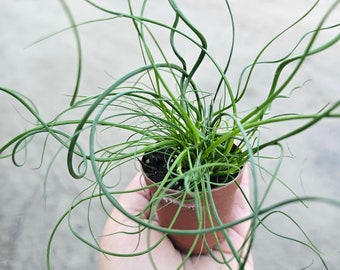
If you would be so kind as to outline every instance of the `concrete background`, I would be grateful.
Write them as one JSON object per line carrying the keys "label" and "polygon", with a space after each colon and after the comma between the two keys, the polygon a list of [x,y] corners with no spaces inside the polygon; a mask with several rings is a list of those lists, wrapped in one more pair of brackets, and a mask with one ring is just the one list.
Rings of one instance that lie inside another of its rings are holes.
{"label": "concrete background", "polygon": [[[0,0],[0,85],[13,89],[29,97],[37,106],[43,119],[50,120],[67,105],[75,81],[76,63],[75,41],[70,30],[36,44],[33,42],[68,26],[68,21],[58,1],[29,0]],[[8,158],[0,161],[0,269],[46,269],[46,248],[49,235],[60,216],[67,211],[76,195],[90,185],[89,181],[72,179],[67,173],[64,150],[57,156],[51,169],[49,165],[59,147],[52,142],[47,147],[44,160],[40,166],[43,138],[38,136],[28,149],[28,162],[21,168],[15,167]],[[340,181],[340,126],[337,120],[326,120],[285,143],[287,157],[284,161],[279,175],[297,194],[317,195],[339,199]],[[111,84],[114,79],[142,63],[130,23],[117,20],[84,26],[81,31],[84,60],[81,94],[92,93]],[[229,75],[231,83],[235,87],[239,73],[245,65],[250,63],[260,49],[276,34],[291,23],[312,5],[309,0],[232,1],[237,31],[235,53]],[[296,92],[291,99],[278,102],[272,112],[315,112],[328,103],[340,99],[339,43],[332,49],[308,60],[290,88],[302,85],[307,81],[302,90]],[[340,221],[339,209],[328,205],[314,203],[306,208],[299,203],[282,209],[298,222],[322,253],[330,269],[336,269],[340,263],[340,234],[338,229]],[[275,236],[261,227],[257,234],[254,252],[256,269],[306,269],[323,269],[317,256],[304,246]],[[226,56],[228,44],[224,30],[229,23],[226,18],[223,1],[178,1],[186,10],[189,18],[199,25],[207,36],[210,48],[221,64]],[[67,226],[67,222],[62,222],[52,246],[52,264],[55,269],[96,269],[97,253],[74,237]],[[0,145],[19,132],[31,127],[31,118],[18,103],[0,92]],[[271,59],[284,56],[302,34],[314,28],[323,13],[333,1],[323,1],[313,14],[277,42],[263,59]],[[273,71],[260,67],[253,79],[244,106],[254,106],[268,87]],[[305,240],[302,234],[284,216],[277,214],[267,220],[267,226],[279,233]],[[109,17],[81,1],[72,1],[71,7],[77,22],[98,18]],[[87,205],[74,212],[71,222],[74,228],[87,239],[91,239],[87,223]],[[93,202],[91,215],[93,234],[99,235],[105,219],[98,202]],[[276,182],[266,204],[274,202],[293,195],[281,184]],[[198,74],[201,89],[209,89],[215,81],[211,69],[207,67]],[[263,138],[281,134],[292,127],[284,123],[263,132]],[[152,13],[163,18],[167,15],[166,8],[157,1],[151,1]],[[123,167],[121,179],[130,179],[136,171]],[[125,8],[125,1],[115,1],[114,5],[108,1],[100,1],[107,6],[113,5],[120,9]],[[277,160],[263,162],[267,169],[274,169]],[[259,184],[263,191],[269,178],[265,175]],[[333,22],[340,17],[339,7],[331,18]],[[321,36],[321,41],[334,35],[334,31]],[[194,52],[188,51],[187,56]]]}

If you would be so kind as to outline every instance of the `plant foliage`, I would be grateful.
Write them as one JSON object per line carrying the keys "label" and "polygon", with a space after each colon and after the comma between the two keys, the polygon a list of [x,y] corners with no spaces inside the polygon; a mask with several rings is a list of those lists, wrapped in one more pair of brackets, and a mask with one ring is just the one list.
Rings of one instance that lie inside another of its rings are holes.
{"label": "plant foliage", "polygon": [[[111,186],[105,180],[125,163],[142,158],[145,154],[156,153],[168,154],[170,162],[167,163],[167,173],[161,186],[182,182],[185,194],[196,194],[203,190],[210,191],[211,187],[221,185],[230,180],[249,162],[253,178],[252,202],[248,201],[253,212],[251,216],[230,224],[220,224],[214,228],[194,230],[185,233],[194,234],[229,228],[246,220],[252,220],[251,230],[248,238],[250,250],[257,227],[274,213],[284,213],[276,210],[281,206],[300,201],[319,200],[339,206],[339,202],[313,197],[302,198],[298,197],[265,208],[263,202],[270,192],[270,184],[263,197],[259,199],[256,171],[261,165],[257,160],[265,149],[273,146],[282,149],[281,144],[288,138],[296,135],[325,118],[340,118],[339,110],[340,100],[336,100],[331,104],[326,104],[323,109],[311,114],[297,114],[289,111],[276,115],[270,112],[276,101],[286,95],[287,87],[297,75],[301,67],[307,59],[328,49],[340,41],[340,33],[323,43],[318,42],[318,38],[321,33],[332,29],[339,29],[339,25],[326,25],[327,19],[340,2],[336,0],[321,19],[319,25],[303,36],[285,57],[271,61],[262,61],[262,56],[275,42],[307,17],[318,6],[318,1],[302,16],[268,42],[258,54],[252,63],[241,72],[237,87],[232,87],[227,75],[233,55],[235,39],[234,19],[230,5],[226,0],[226,11],[229,15],[231,28],[230,46],[227,58],[223,66],[218,63],[208,49],[208,43],[204,35],[186,16],[175,0],[167,0],[172,13],[164,21],[156,20],[147,15],[149,1],[144,0],[137,9],[132,1],[128,0],[128,12],[121,12],[105,8],[95,1],[85,0],[88,4],[110,16],[104,21],[130,20],[133,26],[139,43],[144,64],[115,81],[106,89],[91,96],[82,96],[79,87],[82,69],[82,54],[79,30],[91,23],[101,23],[102,19],[77,24],[65,1],[60,1],[71,22],[70,30],[74,31],[78,49],[79,65],[75,89],[72,98],[71,104],[51,121],[47,122],[40,117],[35,106],[25,97],[13,90],[3,87],[0,90],[13,97],[35,117],[37,125],[14,137],[0,148],[1,157],[12,157],[13,162],[19,165],[15,156],[26,148],[33,136],[43,133],[47,134],[47,140],[54,139],[67,151],[67,166],[71,175],[75,178],[86,178],[89,164],[96,179],[96,190],[92,196],[75,202],[70,209],[60,220],[61,223],[79,204],[98,198],[102,200],[105,196],[112,205],[141,226],[167,233],[184,233],[179,230],[159,227],[125,211],[117,201],[115,195],[124,192]],[[276,69],[264,99],[247,110],[240,110],[240,103],[246,96],[256,68],[261,65],[268,65]],[[212,64],[219,75],[215,89],[211,90],[203,89],[196,83],[199,70],[208,62]],[[275,124],[290,121],[296,121],[297,125],[279,136],[264,141],[260,135],[262,129]],[[183,39],[197,54],[195,59],[189,59],[180,52]],[[111,252],[101,250],[97,244],[84,239],[74,231],[76,236],[92,247],[106,253]],[[163,44],[157,36],[160,30],[168,34],[167,44]],[[88,150],[82,147],[78,139],[83,136],[88,136]],[[83,112],[80,118],[68,117],[79,111]],[[74,127],[74,133],[65,132],[63,127]],[[126,134],[124,141],[116,140],[118,134]],[[102,137],[113,138],[109,143],[101,142]],[[271,173],[271,183],[276,179],[277,171]],[[234,254],[242,266],[238,250]],[[313,251],[318,252],[311,244],[307,244]],[[282,163],[283,149],[278,162]],[[155,247],[151,246],[145,253]],[[52,242],[55,231],[51,235]],[[172,19],[170,24],[165,21]]]}

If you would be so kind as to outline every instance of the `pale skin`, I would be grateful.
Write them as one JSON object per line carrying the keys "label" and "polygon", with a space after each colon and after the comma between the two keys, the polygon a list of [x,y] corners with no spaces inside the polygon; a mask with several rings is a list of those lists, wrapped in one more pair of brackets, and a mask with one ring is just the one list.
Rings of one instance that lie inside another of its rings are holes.
{"label": "pale skin", "polygon": [[[163,233],[153,230],[144,230],[140,234],[112,233],[119,232],[135,232],[137,227],[135,222],[128,218],[119,211],[114,209],[111,214],[112,219],[108,219],[104,227],[100,244],[101,249],[114,253],[127,254],[140,252],[146,250],[151,244],[155,243],[163,237]],[[122,269],[126,270],[139,269],[148,269],[171,270],[177,269],[182,262],[185,255],[174,247],[169,239],[165,238],[158,246],[149,253],[137,256],[128,257],[110,256],[100,253],[99,258],[99,270],[109,270]],[[213,260],[210,255],[192,255],[186,262],[181,269],[188,270],[197,269],[208,270],[221,269],[239,269],[238,263],[233,259],[229,266],[222,265]],[[150,191],[148,189],[137,192],[122,194],[119,198],[119,202],[129,213],[138,215],[150,199]],[[238,190],[233,202],[225,202],[234,204],[232,216],[232,220],[237,220],[250,214],[250,210],[240,190]],[[249,222],[244,222],[227,230],[236,250],[242,245],[249,229]],[[143,177],[140,174],[136,175],[127,188],[127,190],[138,189],[146,185]],[[249,183],[248,170],[245,170],[246,175],[242,179],[239,184],[245,194],[249,196]],[[222,241],[221,244],[225,258],[232,258],[231,250],[226,241]],[[254,270],[252,256],[250,256],[244,269],[249,270]],[[221,259],[220,251],[214,250],[214,254]],[[157,217],[156,215],[152,223],[158,225]],[[149,217],[147,212],[143,217],[146,222]],[[151,263],[150,256],[151,255],[154,265]]]}

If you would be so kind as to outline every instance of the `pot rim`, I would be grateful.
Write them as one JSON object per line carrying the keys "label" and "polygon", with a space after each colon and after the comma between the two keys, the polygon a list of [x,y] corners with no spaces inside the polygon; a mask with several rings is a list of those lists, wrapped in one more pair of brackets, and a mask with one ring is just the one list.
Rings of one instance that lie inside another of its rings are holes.
{"label": "pot rim", "polygon": [[[225,187],[226,186],[230,185],[239,179],[245,169],[245,167],[248,165],[246,164],[240,168],[240,169],[238,173],[234,178],[234,179],[230,181],[220,185],[220,186],[212,188],[211,190],[214,191],[214,190],[218,190]],[[155,184],[155,187],[160,185],[158,183],[162,182],[163,181],[157,182],[153,181],[150,177],[149,178],[145,172],[144,173],[143,167],[141,171],[142,174],[145,179],[146,180],[152,184]],[[171,188],[167,188],[164,186],[163,185],[163,189],[167,189],[169,191],[173,193],[182,193],[182,190],[175,189]],[[201,191],[200,192],[201,194]]]}

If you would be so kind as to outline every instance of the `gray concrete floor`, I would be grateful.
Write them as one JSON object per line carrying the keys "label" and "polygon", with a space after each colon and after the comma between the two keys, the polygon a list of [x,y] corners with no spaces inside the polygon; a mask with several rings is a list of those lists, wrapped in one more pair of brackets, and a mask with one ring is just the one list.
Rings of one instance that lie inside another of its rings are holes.
{"label": "gray concrete floor", "polygon": [[[1,0],[0,17],[0,85],[13,89],[29,97],[38,106],[42,119],[49,120],[68,104],[75,78],[76,66],[76,52],[71,30],[32,45],[36,41],[67,26],[68,22],[58,1],[29,0],[21,1]],[[9,159],[0,160],[0,269],[46,269],[46,248],[49,235],[60,216],[67,211],[75,196],[90,184],[84,180],[74,180],[68,174],[65,162],[65,152],[61,152],[56,158],[53,166],[46,177],[49,164],[58,149],[53,143],[47,148],[44,161],[39,170],[43,138],[37,137],[28,150],[28,162],[24,167],[16,168]],[[337,120],[327,120],[284,143],[289,157],[284,160],[279,175],[297,194],[317,195],[339,199],[340,181],[340,126]],[[84,57],[84,64],[81,94],[91,93],[112,84],[112,77],[117,78],[142,63],[128,23],[116,21],[98,23],[85,26],[81,29]],[[232,2],[237,30],[235,53],[229,76],[234,87],[237,82],[237,77],[242,68],[251,61],[267,41],[303,13],[311,4],[307,1],[258,1]],[[292,87],[307,82],[301,91],[297,91],[291,99],[278,102],[272,111],[315,112],[325,104],[340,99],[339,49],[339,45],[307,61]],[[336,269],[340,263],[340,234],[338,228],[340,221],[340,209],[328,205],[314,203],[305,207],[298,203],[282,209],[298,222],[322,253],[330,269]],[[254,251],[256,269],[310,269],[323,269],[317,256],[304,246],[275,236],[261,227],[257,234]],[[52,264],[55,269],[97,269],[97,253],[74,237],[67,226],[67,222],[62,222],[52,246]],[[225,37],[222,33],[225,20],[222,1],[211,2],[200,0],[193,3],[183,3],[189,15],[207,35],[210,47],[219,61],[223,60],[226,54]],[[19,132],[30,127],[30,117],[15,101],[0,92],[0,145]],[[265,59],[283,56],[300,35],[313,28],[331,1],[324,1],[312,15],[284,37],[265,55]],[[246,98],[245,105],[254,106],[270,82],[272,74],[268,70],[260,68],[251,84],[251,91]],[[276,232],[305,240],[302,234],[283,215],[277,214],[270,217],[265,223]],[[94,10],[81,1],[72,1],[72,7],[77,22],[103,17],[102,13]],[[72,215],[72,223],[75,229],[87,239],[91,239],[87,224],[87,210],[85,205]],[[93,233],[98,236],[105,220],[99,204],[94,201],[91,214]],[[266,204],[293,196],[282,184],[276,182]],[[214,81],[208,66],[199,76],[200,87],[209,89]],[[276,126],[264,132],[264,138],[281,134],[292,126],[286,124]],[[135,171],[128,168],[122,168],[122,179],[131,179]],[[167,16],[161,4],[153,7],[153,11],[160,16]],[[276,161],[263,162],[267,168],[274,169]],[[266,187],[266,178],[258,184],[262,190]],[[340,17],[339,7],[333,17],[333,22]],[[118,1],[117,5],[120,9],[126,1]],[[321,35],[322,41],[331,35]]]}

